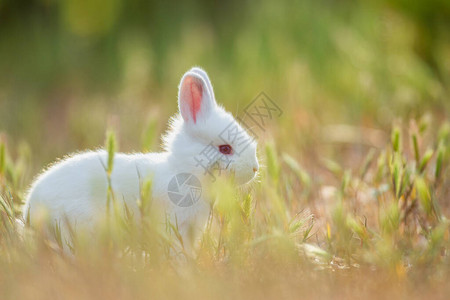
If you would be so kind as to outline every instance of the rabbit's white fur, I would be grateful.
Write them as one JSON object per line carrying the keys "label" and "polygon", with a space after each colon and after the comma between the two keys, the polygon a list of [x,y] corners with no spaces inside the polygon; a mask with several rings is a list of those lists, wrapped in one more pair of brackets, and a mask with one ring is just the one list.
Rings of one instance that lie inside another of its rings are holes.
{"label": "rabbit's white fur", "polygon": [[[201,157],[200,153],[210,144],[216,147],[224,143],[220,135],[228,126],[234,126],[243,132],[243,136],[238,140],[227,141],[233,148],[239,146],[235,143],[247,142],[248,146],[240,154],[234,153],[228,156],[229,161],[217,160],[216,162],[221,168],[233,172],[238,183],[245,183],[252,179],[259,168],[256,153],[256,144],[228,112],[216,104],[212,86],[206,73],[201,68],[193,68],[182,76],[179,88],[179,113],[171,119],[169,131],[163,138],[165,152],[157,153],[115,154],[111,182],[116,201],[124,201],[131,210],[138,216],[137,200],[140,196],[140,185],[147,177],[152,179],[152,197],[175,222],[175,217],[181,233],[185,234],[190,226],[204,226],[210,207],[203,197],[191,207],[180,207],[171,202],[168,196],[168,185],[170,180],[179,173],[192,173],[204,184],[209,181],[208,174],[202,166],[198,164],[195,157]],[[92,229],[99,216],[105,215],[108,183],[105,168],[107,164],[108,154],[103,150],[81,153],[71,156],[52,166],[38,177],[32,185],[27,197],[26,205],[24,209],[25,219],[29,219],[33,226],[39,213],[43,208],[48,214],[51,221],[60,224],[63,234],[68,234],[64,224],[68,221],[75,229],[82,227]]]}

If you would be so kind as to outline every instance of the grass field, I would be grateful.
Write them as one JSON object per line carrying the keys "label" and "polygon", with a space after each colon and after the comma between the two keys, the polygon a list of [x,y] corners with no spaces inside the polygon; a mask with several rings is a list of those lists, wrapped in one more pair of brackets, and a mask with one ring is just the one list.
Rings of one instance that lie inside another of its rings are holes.
{"label": "grass field", "polygon": [[[211,3],[204,1],[173,5],[152,1],[29,1],[0,1],[0,299],[292,299],[383,299],[449,299],[450,293],[449,219],[450,211],[450,7],[446,1],[377,1],[243,2]],[[60,252],[58,242],[45,239],[43,227],[23,227],[22,207],[29,185],[39,172],[58,158],[77,151],[114,145],[119,152],[160,151],[160,136],[165,132],[168,118],[177,111],[177,85],[183,73],[193,65],[201,65],[210,75],[218,102],[235,115],[241,117],[246,106],[263,91],[283,111],[256,131],[261,168],[257,179],[244,189],[238,189],[225,179],[211,194],[212,216],[194,252],[185,251],[173,223],[157,230],[149,209],[151,181],[146,183],[140,201],[142,221],[137,224],[127,217],[114,217],[107,227],[99,228],[99,238],[94,241],[80,234],[70,256]]]}

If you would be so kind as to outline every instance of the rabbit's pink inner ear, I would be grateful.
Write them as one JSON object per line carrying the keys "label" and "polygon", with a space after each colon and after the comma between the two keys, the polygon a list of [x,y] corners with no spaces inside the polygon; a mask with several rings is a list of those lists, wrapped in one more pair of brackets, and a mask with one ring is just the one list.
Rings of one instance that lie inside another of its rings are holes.
{"label": "rabbit's pink inner ear", "polygon": [[188,76],[183,83],[181,94],[182,101],[184,102],[181,107],[183,115],[192,117],[194,123],[196,123],[197,116],[200,110],[202,102],[203,90],[202,83],[199,79],[192,77]]}

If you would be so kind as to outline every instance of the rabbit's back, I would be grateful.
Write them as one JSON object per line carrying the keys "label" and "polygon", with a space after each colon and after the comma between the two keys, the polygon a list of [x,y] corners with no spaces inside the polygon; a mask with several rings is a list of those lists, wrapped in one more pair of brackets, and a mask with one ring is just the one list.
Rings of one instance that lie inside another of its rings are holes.
{"label": "rabbit's back", "polygon": [[[92,152],[86,152],[72,156],[54,165],[38,177],[29,192],[25,209],[25,213],[32,223],[34,218],[42,211],[48,213],[51,221],[67,219],[79,223],[91,223],[99,215],[105,213],[106,209],[108,182],[107,171],[107,153],[103,150]],[[135,154],[131,155],[121,154],[116,154],[114,160],[113,171],[111,175],[111,185],[113,189],[115,198],[126,203],[132,210],[137,211],[136,202],[140,193],[140,182],[152,172],[152,160],[146,158],[144,154]]]}

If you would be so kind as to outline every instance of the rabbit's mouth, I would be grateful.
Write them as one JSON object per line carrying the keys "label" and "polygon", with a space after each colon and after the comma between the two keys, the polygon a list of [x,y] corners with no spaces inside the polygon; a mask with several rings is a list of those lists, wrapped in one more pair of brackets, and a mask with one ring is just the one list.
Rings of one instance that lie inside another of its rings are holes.
{"label": "rabbit's mouth", "polygon": [[234,170],[230,172],[234,173],[233,174],[233,176],[237,185],[244,185],[249,183],[255,179],[257,173],[251,170],[248,170],[244,172],[241,170]]}
{"label": "rabbit's mouth", "polygon": [[230,160],[230,163],[224,164],[219,164],[218,162],[209,170],[213,171],[213,174],[230,179],[237,185],[244,185],[250,182],[256,178],[257,173],[258,169],[245,166],[246,167],[236,167],[232,165]]}

